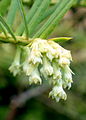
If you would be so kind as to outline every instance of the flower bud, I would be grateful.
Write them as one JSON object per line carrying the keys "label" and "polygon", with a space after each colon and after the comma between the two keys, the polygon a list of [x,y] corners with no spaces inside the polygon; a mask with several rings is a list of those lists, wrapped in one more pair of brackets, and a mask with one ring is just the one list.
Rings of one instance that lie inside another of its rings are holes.
{"label": "flower bud", "polygon": [[60,99],[62,99],[66,100],[67,98],[67,96],[62,87],[63,86],[54,86],[52,90],[49,94],[50,98],[51,96],[53,100],[54,99],[57,101],[55,102],[59,102]]}
{"label": "flower bud", "polygon": [[17,47],[16,55],[15,56],[14,60],[12,64],[9,68],[10,72],[12,72],[15,77],[19,72],[20,74],[20,57],[21,51],[20,47]]}
{"label": "flower bud", "polygon": [[25,74],[26,72],[27,74],[29,63],[29,58],[30,52],[30,48],[25,46],[26,47],[22,47],[23,51],[22,52],[22,56],[23,60],[21,64],[21,68]]}
{"label": "flower bud", "polygon": [[72,78],[72,72],[67,64],[63,69],[63,84],[64,88],[68,87],[69,90],[71,86],[72,81],[73,83]]}
{"label": "flower bud", "polygon": [[29,61],[30,62],[32,62],[34,64],[38,63],[42,63],[42,59],[41,58],[42,56],[40,52],[36,50],[32,50],[30,54]]}
{"label": "flower bud", "polygon": [[59,66],[58,63],[57,64],[54,60],[52,64],[54,72],[53,73],[53,79],[61,79],[62,75],[61,76],[61,71]]}
{"label": "flower bud", "polygon": [[51,64],[46,56],[44,56],[43,59],[43,70],[45,74],[46,72],[46,74],[51,76],[53,73],[53,66],[52,68]]}
{"label": "flower bud", "polygon": [[40,83],[41,85],[42,81],[39,74],[37,66],[32,73],[29,78],[29,82],[30,84],[35,83],[35,84]]}
{"label": "flower bud", "polygon": [[64,65],[70,65],[70,60],[64,57],[60,57],[59,61],[59,65],[64,67]]}

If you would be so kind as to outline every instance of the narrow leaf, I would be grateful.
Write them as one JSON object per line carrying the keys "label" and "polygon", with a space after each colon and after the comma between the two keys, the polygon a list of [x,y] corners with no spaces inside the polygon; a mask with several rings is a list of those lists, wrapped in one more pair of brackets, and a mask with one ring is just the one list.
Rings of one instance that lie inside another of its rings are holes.
{"label": "narrow leaf", "polygon": [[11,0],[0,0],[0,14],[3,15],[5,14],[7,10]]}
{"label": "narrow leaf", "polygon": [[35,34],[33,38],[39,37],[44,38],[46,38],[53,30],[57,24],[62,18],[67,11],[68,11],[72,4],[73,4],[74,0],[69,0],[71,1],[67,0],[63,0],[59,1],[58,5],[59,4],[57,8],[47,21],[41,28],[42,29],[38,29],[40,30]]}
{"label": "narrow leaf", "polygon": [[9,26],[12,26],[13,23],[15,18],[16,12],[18,7],[17,4],[17,0],[11,0],[11,3],[8,13],[6,21],[8,25],[9,23]]}
{"label": "narrow leaf", "polygon": [[14,39],[15,41],[16,39],[16,38],[13,32],[5,21],[1,15],[0,16],[0,21],[4,26],[6,29]]}
{"label": "narrow leaf", "polygon": [[52,24],[52,22],[61,10],[62,8],[65,4],[64,2],[66,1],[63,0],[61,2],[60,0],[57,4],[57,9],[54,11],[53,12],[49,19],[47,21],[40,29],[34,36],[34,37],[38,37],[42,34],[43,30],[44,32],[46,28],[51,24]]}
{"label": "narrow leaf", "polygon": [[5,36],[7,37],[7,34],[5,29],[2,23],[0,21],[0,27]]}
{"label": "narrow leaf", "polygon": [[25,26],[26,36],[27,40],[29,35],[28,27],[25,15],[23,7],[22,2],[21,0],[17,0],[18,2],[18,3],[22,17],[23,17],[24,24]]}
{"label": "narrow leaf", "polygon": [[65,42],[72,39],[71,37],[59,37],[55,38],[47,39],[49,40],[57,42]]}
{"label": "narrow leaf", "polygon": [[74,0],[70,0],[69,2],[69,0],[65,0],[64,4],[65,2],[65,4],[62,9],[61,9],[59,13],[55,18],[52,23],[53,24],[50,24],[46,30],[39,36],[42,38],[46,38],[54,29],[58,23],[69,9],[73,4],[74,2]]}
{"label": "narrow leaf", "polygon": [[[33,5],[27,15],[26,18],[27,23],[29,23],[33,16],[35,12],[36,12],[40,5],[42,1],[43,0],[35,0],[34,4]],[[24,29],[24,24],[22,22],[17,29],[16,32],[17,35],[21,35],[23,33]]]}
{"label": "narrow leaf", "polygon": [[41,24],[42,21],[43,23],[43,19],[44,20],[50,16],[55,10],[58,6],[60,4],[58,4],[54,5],[53,7],[51,7],[45,11],[43,15],[39,17],[38,21],[35,22],[37,22],[36,29],[33,28],[32,31],[34,32],[31,34],[31,38],[34,34],[35,32],[36,34],[36,31],[40,28]]}
{"label": "narrow leaf", "polygon": [[43,14],[43,12],[44,14],[49,5],[51,0],[43,0],[37,11],[36,11],[29,24],[28,25],[28,26],[30,30],[30,36],[33,32],[33,28],[34,30],[38,24],[39,19]]}

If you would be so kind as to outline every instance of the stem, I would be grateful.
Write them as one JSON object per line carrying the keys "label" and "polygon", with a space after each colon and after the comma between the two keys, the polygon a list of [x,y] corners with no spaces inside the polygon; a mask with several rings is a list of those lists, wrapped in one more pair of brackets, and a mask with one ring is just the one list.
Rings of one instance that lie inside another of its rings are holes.
{"label": "stem", "polygon": [[0,43],[10,43],[14,44],[23,45],[24,46],[29,44],[29,42],[30,44],[32,40],[30,39],[29,41],[25,39],[27,38],[23,36],[16,36],[17,40],[16,42],[13,38],[13,36],[12,38],[9,34],[7,37],[3,34],[0,34]]}

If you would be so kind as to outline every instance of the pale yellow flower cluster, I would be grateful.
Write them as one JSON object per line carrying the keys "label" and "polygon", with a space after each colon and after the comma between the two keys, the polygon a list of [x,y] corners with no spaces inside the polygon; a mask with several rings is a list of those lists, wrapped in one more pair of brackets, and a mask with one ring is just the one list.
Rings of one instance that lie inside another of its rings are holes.
{"label": "pale yellow flower cluster", "polygon": [[[12,73],[13,71],[14,76],[20,72],[21,71],[23,71],[29,78],[29,84],[36,83],[34,84],[40,83],[40,85],[43,81],[43,78],[49,82],[49,83],[53,85],[52,91],[49,93],[49,97],[50,96],[57,101],[60,101],[58,100],[62,99],[66,100],[67,96],[64,90],[64,88],[68,88],[68,90],[71,86],[72,80],[72,72],[70,68],[69,69],[70,63],[71,60],[72,62],[72,59],[70,51],[67,50],[62,47],[57,43],[53,41],[40,39],[41,38],[35,38],[30,46],[21,47],[23,48],[23,53],[22,51],[23,56],[23,60],[24,59],[22,63],[20,63],[20,67],[19,68],[19,64],[21,57],[20,59],[18,54],[17,58],[19,58],[19,62],[17,59],[16,64],[14,59],[14,62],[9,69]],[[17,67],[20,69],[15,69]]]}

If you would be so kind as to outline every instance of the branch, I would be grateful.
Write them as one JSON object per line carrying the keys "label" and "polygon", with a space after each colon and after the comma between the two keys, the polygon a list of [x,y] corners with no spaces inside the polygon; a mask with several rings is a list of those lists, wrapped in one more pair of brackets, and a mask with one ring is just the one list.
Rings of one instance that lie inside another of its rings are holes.
{"label": "branch", "polygon": [[29,44],[32,40],[30,39],[31,40],[26,40],[26,37],[22,36],[16,36],[17,41],[16,41],[9,35],[7,35],[7,37],[3,34],[1,32],[0,37],[0,43],[10,43],[15,44],[24,45],[24,46]]}
{"label": "branch", "polygon": [[45,91],[49,89],[49,86],[44,84],[44,85],[31,89],[28,90],[24,92],[18,96],[13,99],[11,103],[11,104],[17,106],[15,107],[20,107],[22,105],[28,100],[32,98],[40,95],[45,92]]}
{"label": "branch", "polygon": [[28,90],[22,93],[18,96],[16,96],[16,97],[12,99],[10,107],[11,107],[11,110],[8,115],[6,120],[13,120],[15,117],[17,110],[17,108],[21,107],[22,105],[26,103],[26,101],[31,99],[32,98],[33,98],[42,94],[51,87],[49,87],[49,86],[44,84],[44,85],[34,88]]}

